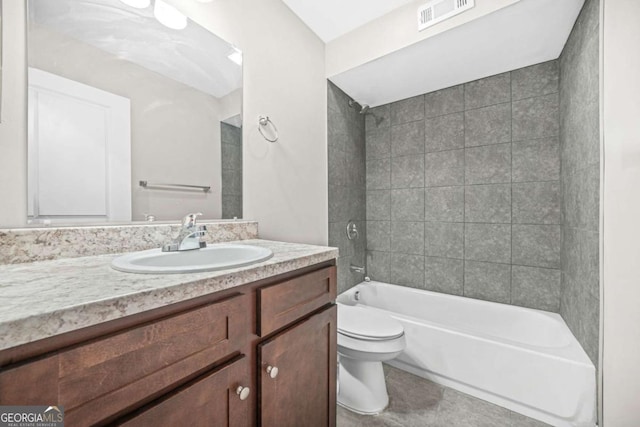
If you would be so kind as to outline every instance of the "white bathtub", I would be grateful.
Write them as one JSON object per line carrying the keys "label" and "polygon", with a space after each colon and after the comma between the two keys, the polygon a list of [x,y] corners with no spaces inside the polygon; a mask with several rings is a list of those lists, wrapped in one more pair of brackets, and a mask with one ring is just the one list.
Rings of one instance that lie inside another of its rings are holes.
{"label": "white bathtub", "polygon": [[[415,289],[372,281],[362,283],[340,295],[338,301],[345,304],[365,306],[388,314],[400,321],[405,328],[407,348],[391,365],[555,426],[594,426],[596,407],[596,376],[594,366],[559,314]],[[359,299],[354,298],[357,291]]]}

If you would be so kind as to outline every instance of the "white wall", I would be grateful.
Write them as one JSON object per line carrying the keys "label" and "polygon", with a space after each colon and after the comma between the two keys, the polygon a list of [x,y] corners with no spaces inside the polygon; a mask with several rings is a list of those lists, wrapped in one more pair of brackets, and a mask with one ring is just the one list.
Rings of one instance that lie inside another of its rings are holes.
{"label": "white wall", "polygon": [[0,226],[19,226],[25,224],[27,215],[26,120],[26,71],[25,67],[26,59],[24,47],[25,41],[25,13],[24,6],[17,1],[3,1],[3,10],[2,29],[4,39],[2,53],[2,104],[0,110]]}
{"label": "white wall", "polygon": [[429,38],[455,27],[479,18],[493,12],[516,3],[521,0],[476,0],[474,8],[452,18],[420,32],[417,31],[417,8],[426,3],[426,0],[416,0],[327,43],[326,50],[326,75],[330,77],[411,45],[422,40]]}
{"label": "white wall", "polygon": [[602,355],[603,393],[603,427],[636,427],[640,424],[640,198],[640,78],[640,3],[636,0],[602,0],[604,17],[603,26],[603,140],[604,144],[603,219],[603,324],[604,331]]}
{"label": "white wall", "polygon": [[[290,11],[281,0],[246,0],[216,1],[204,4],[194,1],[170,0],[199,23],[242,50],[244,59],[243,104],[243,213],[245,217],[259,222],[261,238],[320,244],[326,244],[328,232],[327,139],[326,135],[327,95],[324,60],[324,43]],[[258,115],[268,115],[278,127],[280,140],[273,144],[265,141],[257,131]]]}

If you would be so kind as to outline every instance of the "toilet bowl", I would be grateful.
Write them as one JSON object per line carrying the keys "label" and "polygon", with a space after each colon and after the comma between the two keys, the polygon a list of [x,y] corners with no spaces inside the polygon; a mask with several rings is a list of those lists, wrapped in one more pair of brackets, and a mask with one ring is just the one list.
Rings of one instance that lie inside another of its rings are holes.
{"label": "toilet bowl", "polygon": [[337,343],[339,360],[338,375],[338,393],[337,400],[339,405],[354,412],[362,414],[377,414],[383,411],[388,405],[389,401],[382,364],[383,361],[391,360],[400,354],[406,346],[403,326],[397,321],[389,316],[371,310],[363,307],[353,306],[338,303],[338,332]]}

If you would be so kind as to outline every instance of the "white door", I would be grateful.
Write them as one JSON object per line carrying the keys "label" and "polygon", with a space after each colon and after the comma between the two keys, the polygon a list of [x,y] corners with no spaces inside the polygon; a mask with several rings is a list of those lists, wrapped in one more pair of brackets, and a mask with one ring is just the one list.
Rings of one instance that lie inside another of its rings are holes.
{"label": "white door", "polygon": [[29,68],[29,128],[28,133],[29,151],[28,155],[29,177],[29,219],[33,222],[43,221],[131,221],[131,160],[130,137],[130,104],[129,99],[37,69]]}

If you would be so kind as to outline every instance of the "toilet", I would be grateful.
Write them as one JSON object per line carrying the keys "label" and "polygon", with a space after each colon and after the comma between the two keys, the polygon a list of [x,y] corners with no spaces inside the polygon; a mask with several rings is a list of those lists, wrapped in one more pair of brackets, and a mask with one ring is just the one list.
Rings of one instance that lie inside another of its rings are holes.
{"label": "toilet", "polygon": [[400,354],[406,347],[404,329],[400,322],[386,315],[364,307],[347,305],[338,303],[338,332],[337,343],[339,360],[338,375],[338,392],[337,401],[339,405],[359,414],[377,414],[383,411],[388,405],[389,401],[382,364],[383,361],[391,360]]}

